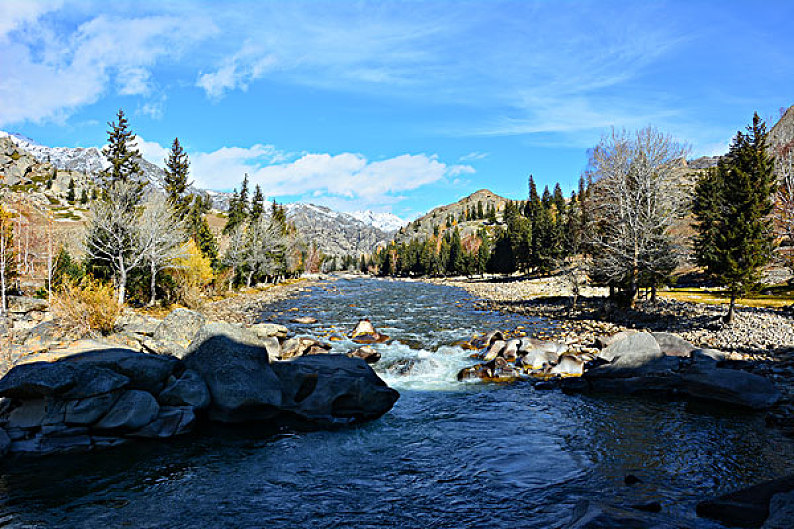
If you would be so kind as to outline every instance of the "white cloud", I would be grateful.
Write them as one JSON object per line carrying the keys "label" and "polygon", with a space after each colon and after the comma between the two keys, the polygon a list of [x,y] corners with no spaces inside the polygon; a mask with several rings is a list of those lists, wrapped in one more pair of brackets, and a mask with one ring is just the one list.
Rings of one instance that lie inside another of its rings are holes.
{"label": "white cloud", "polygon": [[484,159],[489,156],[489,153],[476,151],[465,154],[459,158],[459,161],[465,162],[468,161],[478,161]]}
{"label": "white cloud", "polygon": [[33,22],[46,13],[57,10],[63,4],[63,0],[42,1],[20,0],[4,0],[0,5],[0,42],[10,32],[25,24]]}
{"label": "white cloud", "polygon": [[23,32],[15,24],[1,41],[0,68],[0,125],[25,121],[61,120],[78,107],[95,102],[113,86],[119,95],[150,96],[155,89],[150,69],[160,60],[177,58],[186,47],[212,33],[215,28],[199,17],[158,15],[134,17],[128,17],[100,14],[79,25],[70,33],[56,35],[46,24],[29,25],[47,11],[42,9],[17,19],[28,23]]}
{"label": "white cloud", "polygon": [[[371,161],[361,154],[347,152],[338,154],[316,153],[291,154],[281,151],[272,145],[256,144],[250,147],[226,147],[210,152],[189,152],[190,164],[190,177],[199,188],[222,190],[238,189],[244,174],[249,174],[250,187],[259,184],[268,197],[296,197],[346,210],[363,209],[375,206],[383,207],[403,200],[402,193],[430,184],[441,182],[459,175],[475,173],[474,168],[464,165],[446,165],[433,155],[419,154],[405,154],[383,160]],[[161,166],[169,148],[139,137],[137,145],[146,159]]]}

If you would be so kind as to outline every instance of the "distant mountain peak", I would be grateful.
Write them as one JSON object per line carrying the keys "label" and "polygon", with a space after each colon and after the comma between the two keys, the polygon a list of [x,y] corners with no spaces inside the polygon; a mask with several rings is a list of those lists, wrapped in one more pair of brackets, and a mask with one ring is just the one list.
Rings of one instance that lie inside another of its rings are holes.
{"label": "distant mountain peak", "polygon": [[371,210],[360,210],[349,213],[354,217],[367,224],[386,232],[395,232],[408,223],[407,221],[389,212],[375,212]]}

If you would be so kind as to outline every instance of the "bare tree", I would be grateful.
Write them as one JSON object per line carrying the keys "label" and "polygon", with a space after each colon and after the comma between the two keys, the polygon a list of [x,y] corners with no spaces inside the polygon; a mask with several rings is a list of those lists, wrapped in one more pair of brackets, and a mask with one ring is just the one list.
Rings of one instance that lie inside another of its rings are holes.
{"label": "bare tree", "polygon": [[236,226],[229,235],[228,245],[225,253],[222,259],[222,263],[231,268],[231,274],[229,278],[228,290],[231,291],[233,287],[235,277],[240,268],[245,264],[247,256],[247,238],[245,226],[241,224]]}
{"label": "bare tree", "polygon": [[687,194],[676,174],[688,152],[687,148],[654,128],[649,127],[633,133],[612,130],[593,151],[590,170],[593,181],[592,213],[595,224],[591,241],[593,253],[592,276],[598,281],[625,292],[625,303],[632,304],[641,284],[654,287],[673,271],[680,257],[680,248],[669,233],[684,215]]}
{"label": "bare tree", "polygon": [[777,148],[776,157],[776,168],[778,187],[776,204],[774,212],[778,234],[788,246],[788,252],[787,261],[790,268],[794,271],[794,140]]}
{"label": "bare tree", "polygon": [[6,295],[7,283],[13,269],[13,226],[11,220],[11,215],[7,213],[0,204],[0,315],[6,314],[7,310],[7,299]]}
{"label": "bare tree", "polygon": [[130,272],[144,263],[146,257],[145,248],[141,246],[141,239],[138,234],[141,212],[137,206],[139,201],[140,185],[126,180],[118,180],[110,182],[102,199],[93,202],[89,214],[86,237],[84,241],[84,250],[92,259],[107,264],[113,271],[119,305],[125,302],[127,280]]}
{"label": "bare tree", "polygon": [[138,246],[141,250],[150,273],[150,295],[149,306],[154,305],[156,300],[156,283],[157,273],[163,270],[176,267],[178,259],[185,256],[184,247],[187,237],[185,231],[184,222],[180,220],[175,208],[165,196],[158,192],[148,194],[143,205],[143,211],[139,218],[137,233],[138,239]]}
{"label": "bare tree", "polygon": [[283,232],[280,226],[270,218],[262,216],[250,223],[247,230],[247,246],[245,264],[248,271],[246,282],[246,286],[250,287],[253,277],[257,275],[276,276],[279,272],[280,266],[283,262],[289,243],[288,237]]}

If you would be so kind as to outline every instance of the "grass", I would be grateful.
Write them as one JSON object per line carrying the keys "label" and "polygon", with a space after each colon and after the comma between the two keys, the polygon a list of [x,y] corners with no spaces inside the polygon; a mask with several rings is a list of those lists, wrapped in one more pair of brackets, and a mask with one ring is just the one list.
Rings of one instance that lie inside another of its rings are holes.
{"label": "grass", "polygon": [[[750,293],[745,297],[737,299],[737,304],[750,307],[779,308],[794,304],[794,285],[782,284],[763,288],[757,293]],[[698,288],[675,288],[658,292],[659,297],[681,301],[708,304],[727,304],[731,301],[729,295],[723,291]]]}

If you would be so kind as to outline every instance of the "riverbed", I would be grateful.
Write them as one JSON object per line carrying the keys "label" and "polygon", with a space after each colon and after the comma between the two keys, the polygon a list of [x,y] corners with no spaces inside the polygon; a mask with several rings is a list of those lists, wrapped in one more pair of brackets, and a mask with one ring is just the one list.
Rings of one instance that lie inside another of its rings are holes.
{"label": "riverbed", "polygon": [[[310,432],[245,428],[204,430],[168,443],[143,443],[103,453],[23,463],[0,469],[0,527],[380,527],[425,528],[498,527],[565,527],[575,504],[583,499],[622,507],[659,500],[663,519],[685,527],[712,528],[720,525],[694,516],[696,502],[706,497],[794,472],[794,441],[764,426],[763,415],[715,407],[646,399],[573,395],[534,389],[530,384],[488,385],[456,382],[457,371],[473,362],[469,352],[454,344],[480,332],[496,328],[543,335],[555,324],[538,318],[474,310],[469,294],[459,289],[421,283],[355,279],[319,283],[298,297],[271,305],[261,314],[261,320],[285,323],[297,315],[314,316],[318,324],[291,327],[300,333],[331,341],[336,352],[345,352],[354,346],[345,336],[360,318],[366,317],[393,340],[376,346],[383,358],[373,368],[402,395],[392,410],[380,419],[357,428]],[[642,481],[630,487],[624,484],[626,474],[637,475]]]}

